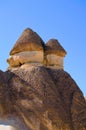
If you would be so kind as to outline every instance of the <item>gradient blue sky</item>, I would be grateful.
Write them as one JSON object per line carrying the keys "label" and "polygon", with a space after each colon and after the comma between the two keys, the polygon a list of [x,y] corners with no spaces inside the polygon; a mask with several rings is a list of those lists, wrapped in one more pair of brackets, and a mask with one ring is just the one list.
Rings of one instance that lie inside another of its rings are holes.
{"label": "gradient blue sky", "polygon": [[5,71],[8,66],[6,62],[7,57],[8,59],[9,53],[18,38],[24,29],[28,27],[32,28],[35,31],[40,35],[45,42],[47,42],[50,38],[54,38],[58,39],[62,46],[64,47],[68,54],[65,58],[65,62],[64,67],[65,65],[65,70],[69,73],[76,82],[86,97],[86,53],[86,4],[86,0],[0,0],[0,69],[4,71]]}

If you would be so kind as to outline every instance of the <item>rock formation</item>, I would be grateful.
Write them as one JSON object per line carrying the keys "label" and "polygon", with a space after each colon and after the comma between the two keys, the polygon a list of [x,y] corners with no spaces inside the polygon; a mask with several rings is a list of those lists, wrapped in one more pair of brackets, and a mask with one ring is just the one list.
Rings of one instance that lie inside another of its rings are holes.
{"label": "rock formation", "polygon": [[[9,130],[86,130],[86,101],[84,97],[83,98],[83,94],[78,86],[69,74],[60,67],[51,67],[51,64],[47,65],[47,55],[50,54],[54,54],[53,44],[51,50],[53,50],[49,54],[48,47],[48,43],[46,46],[41,38],[36,34],[32,33],[33,32],[30,28],[29,30],[25,30],[25,34],[26,35],[22,34],[26,39],[26,40],[22,38],[22,40],[20,40],[22,36],[20,38],[14,46],[10,53],[11,57],[9,58],[8,59],[9,67],[7,71],[5,72],[0,71],[0,124],[4,126],[10,126]],[[41,51],[41,57],[42,61],[37,58],[32,61],[27,59],[31,58],[32,59],[29,54],[25,53],[28,52],[32,53],[32,51],[36,51],[36,57]],[[56,53],[57,58],[61,58],[57,56],[64,57],[66,53],[65,49],[63,54],[63,50],[60,45],[61,49],[60,51],[62,51],[59,56],[58,49],[56,47]],[[27,33],[30,29],[30,34],[31,33],[37,36],[35,39]],[[23,58],[25,58],[26,57],[23,62],[21,62]],[[18,64],[16,64],[16,59],[17,61]],[[39,39],[37,42],[35,40]],[[31,40],[29,43],[29,39]],[[27,46],[23,46],[23,44],[25,45]],[[18,59],[16,58],[19,57]]]}
{"label": "rock formation", "polygon": [[21,66],[22,64],[27,63],[38,63],[42,64],[41,63],[43,64],[44,58],[44,50],[43,46],[44,48],[44,43],[43,41],[37,33],[32,30],[28,28],[24,30],[24,31],[20,37],[17,41],[10,53],[10,58],[7,60],[11,67]]}
{"label": "rock formation", "polygon": [[56,39],[50,39],[46,44],[45,54],[46,56],[46,65],[49,66],[63,69],[63,61],[66,54],[66,51],[64,49]]}
{"label": "rock formation", "polygon": [[24,65],[28,63],[28,65],[33,65],[31,64],[38,65],[47,65],[45,66],[56,68],[63,69],[63,61],[66,54],[66,51],[64,49],[56,39],[52,39],[50,40],[45,44],[38,34],[32,30],[28,28],[27,29],[26,28],[20,37],[17,41],[10,53],[10,57],[7,60],[8,64],[9,62],[10,67],[16,67],[20,66],[24,64]]}

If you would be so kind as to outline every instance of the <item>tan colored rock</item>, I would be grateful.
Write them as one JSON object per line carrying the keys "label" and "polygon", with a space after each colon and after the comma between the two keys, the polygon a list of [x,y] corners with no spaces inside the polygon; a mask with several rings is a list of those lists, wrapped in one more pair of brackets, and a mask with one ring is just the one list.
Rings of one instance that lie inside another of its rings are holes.
{"label": "tan colored rock", "polygon": [[46,44],[46,54],[49,55],[47,54],[52,54],[52,53],[57,55],[60,56],[64,57],[67,53],[64,49],[60,44],[57,39],[50,39]]}
{"label": "tan colored rock", "polygon": [[41,51],[27,51],[25,52],[21,52],[10,56],[8,60],[7,61],[11,67],[15,67],[20,66],[26,63],[30,63],[39,64],[43,64],[44,56],[43,52]]}
{"label": "tan colored rock", "polygon": [[16,42],[16,43],[13,48],[10,52],[10,55],[13,55],[20,52],[29,51],[43,51],[44,42],[43,41],[38,34],[31,29],[30,28],[26,28],[28,29],[25,29],[19,38]]}
{"label": "tan colored rock", "polygon": [[6,124],[12,126],[16,126],[14,127],[19,129],[17,130],[86,130],[86,102],[84,97],[81,91],[75,82],[68,73],[63,70],[59,69],[51,69],[46,67],[34,66],[33,67],[29,67],[25,68],[20,67],[15,69],[11,69],[5,72],[4,73],[0,71],[0,109],[1,107],[0,111],[0,124]]}
{"label": "tan colored rock", "polygon": [[59,56],[54,54],[50,54],[46,56],[47,58],[47,66],[50,66],[54,68],[55,67],[61,69],[63,69],[63,65],[64,57]]}
{"label": "tan colored rock", "polygon": [[[66,54],[66,52],[57,40],[53,39],[49,40],[47,44],[45,46],[44,43],[37,34],[30,29],[26,29],[22,34],[21,36],[14,46],[10,53],[10,58],[9,56],[8,62],[10,66],[10,68],[5,72],[0,71],[0,129],[7,129],[6,126],[8,126],[10,130],[86,130],[86,101],[83,95],[83,94],[75,82],[68,73],[63,70],[63,61]],[[44,67],[44,63],[45,61],[45,65]]]}
{"label": "tan colored rock", "polygon": [[56,39],[50,39],[46,44],[46,48],[45,52],[46,58],[46,62],[47,66],[49,66],[52,67],[50,66],[54,67],[54,66],[58,68],[63,69],[64,58],[66,54],[66,51],[64,49]]}
{"label": "tan colored rock", "polygon": [[37,33],[32,31],[32,30],[28,28],[25,30],[24,31],[20,37],[17,41],[10,53],[10,56],[7,60],[8,64],[9,62],[10,67],[13,67],[20,66],[25,63],[37,63],[41,64],[42,63],[43,65],[44,59],[44,43],[43,41]]}
{"label": "tan colored rock", "polygon": [[7,61],[9,65],[9,67],[20,67],[20,66],[28,63],[31,65],[29,66],[34,65],[38,66],[40,65],[44,65],[48,67],[62,69],[64,68],[64,58],[66,54],[66,51],[64,49],[56,39],[52,39],[47,42],[46,45],[45,45],[43,41],[37,33],[32,30],[28,28],[21,34],[21,35],[19,39],[17,41],[13,48],[10,52],[10,56],[7,60]]}

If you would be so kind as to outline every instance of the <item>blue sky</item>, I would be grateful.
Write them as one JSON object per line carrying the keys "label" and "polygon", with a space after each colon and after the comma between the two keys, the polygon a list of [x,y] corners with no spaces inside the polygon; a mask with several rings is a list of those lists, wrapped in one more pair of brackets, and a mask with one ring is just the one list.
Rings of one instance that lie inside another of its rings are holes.
{"label": "blue sky", "polygon": [[76,82],[86,97],[86,78],[85,80],[86,74],[86,60],[85,56],[86,48],[86,0],[23,0],[0,0],[0,69],[4,71],[5,71],[8,66],[6,62],[7,57],[8,59],[9,53],[18,38],[24,29],[28,27],[32,28],[35,31],[40,35],[46,43],[49,39],[54,38],[58,39],[62,46],[64,47],[68,54],[65,58],[64,68],[72,77]]}

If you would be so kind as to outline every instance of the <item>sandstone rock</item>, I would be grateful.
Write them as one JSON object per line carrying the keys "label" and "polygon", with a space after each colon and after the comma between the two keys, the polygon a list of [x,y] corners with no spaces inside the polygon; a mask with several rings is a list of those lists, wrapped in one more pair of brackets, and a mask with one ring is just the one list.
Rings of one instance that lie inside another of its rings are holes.
{"label": "sandstone rock", "polygon": [[66,51],[64,49],[56,39],[50,39],[46,44],[46,48],[45,52],[46,58],[46,62],[47,66],[51,66],[49,67],[53,66],[51,67],[56,66],[58,68],[63,69],[64,56],[66,55]]}
{"label": "sandstone rock", "polygon": [[59,69],[63,69],[64,59],[65,54],[66,56],[66,51],[64,49],[56,39],[52,39],[47,42],[46,45],[45,45],[43,41],[37,33],[28,28],[25,30],[24,31],[20,37],[17,41],[10,53],[10,57],[7,59],[7,63],[8,62],[10,67],[17,67],[27,63],[37,64],[41,65],[39,64],[46,65],[48,67],[58,68]]}
{"label": "sandstone rock", "polygon": [[43,51],[44,42],[43,41],[38,34],[31,29],[29,28],[28,28],[24,30],[20,37],[17,41],[13,48],[10,52],[10,55],[13,55],[20,52],[27,51],[38,51],[42,50]]}
{"label": "sandstone rock", "polygon": [[10,66],[6,72],[4,72],[0,71],[0,125],[1,129],[7,129],[7,127],[11,130],[86,130],[86,101],[83,95],[83,94],[75,82],[68,73],[63,70],[63,63],[64,57],[66,54],[66,52],[57,40],[53,39],[49,40],[47,44],[45,46],[43,40],[39,37],[37,33],[34,32],[30,29],[26,29],[22,34],[21,36],[14,46],[10,53],[10,56],[8,60],[9,66]]}
{"label": "sandstone rock", "polygon": [[2,121],[4,125],[7,121],[7,124],[13,126],[19,130],[86,130],[86,102],[81,91],[75,82],[68,73],[63,70],[53,69],[48,68],[41,66],[36,66],[27,67],[25,68],[19,67],[15,69],[11,69],[5,72],[0,72],[0,105],[2,109],[0,109],[0,125]]}
{"label": "sandstone rock", "polygon": [[46,44],[46,54],[55,54],[59,56],[64,57],[67,53],[64,49],[60,44],[57,39],[50,39]]}
{"label": "sandstone rock", "polygon": [[10,67],[14,67],[19,66],[25,63],[42,63],[43,65],[44,59],[44,43],[43,41],[37,33],[32,31],[32,30],[28,28],[25,30],[24,31],[20,37],[17,41],[10,53],[10,56],[7,60],[8,64],[9,62]]}
{"label": "sandstone rock", "polygon": [[43,64],[44,59],[44,55],[42,51],[24,51],[26,52],[21,52],[13,55],[9,57],[10,58],[6,61],[9,63],[10,67],[14,67],[21,66],[23,64],[27,63],[31,63],[38,64],[36,63]]}

